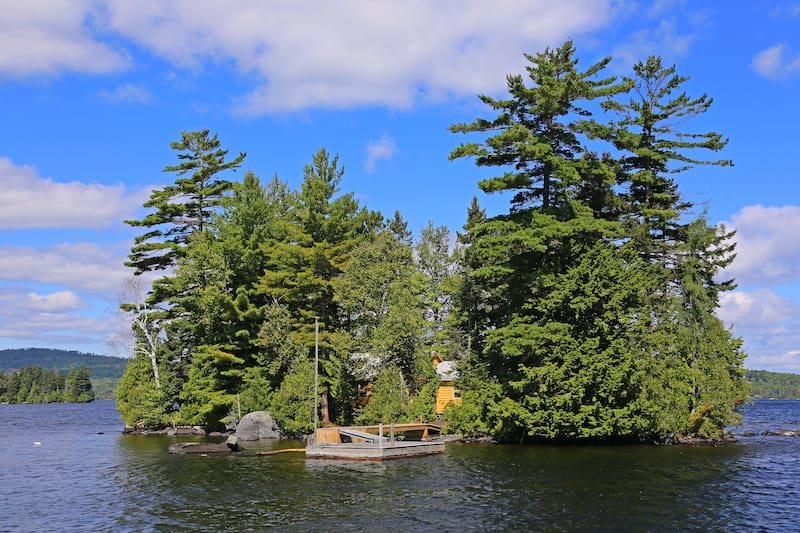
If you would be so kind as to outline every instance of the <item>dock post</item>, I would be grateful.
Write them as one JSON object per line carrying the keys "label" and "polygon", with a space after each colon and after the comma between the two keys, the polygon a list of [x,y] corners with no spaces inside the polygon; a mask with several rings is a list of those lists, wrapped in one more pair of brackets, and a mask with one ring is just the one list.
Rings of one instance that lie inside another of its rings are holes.
{"label": "dock post", "polygon": [[378,440],[380,449],[381,448],[383,448],[383,425],[381,422],[379,425],[379,438]]}
{"label": "dock post", "polygon": [[394,424],[393,422],[390,426],[390,442],[393,446],[394,445],[395,439],[395,431]]}

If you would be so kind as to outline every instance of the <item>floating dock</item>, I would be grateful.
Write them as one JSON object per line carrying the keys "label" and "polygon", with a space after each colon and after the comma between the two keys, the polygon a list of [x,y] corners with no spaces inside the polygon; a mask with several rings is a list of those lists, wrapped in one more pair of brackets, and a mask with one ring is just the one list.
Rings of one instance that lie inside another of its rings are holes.
{"label": "floating dock", "polygon": [[[431,436],[440,434],[441,427],[433,424],[398,424],[387,426],[331,427],[317,429],[307,443],[306,450],[306,459],[329,459],[375,461],[415,457],[444,453],[446,443],[442,440],[427,440]],[[402,433],[404,438],[400,440],[396,438],[397,433]],[[384,434],[388,429],[389,437]]]}

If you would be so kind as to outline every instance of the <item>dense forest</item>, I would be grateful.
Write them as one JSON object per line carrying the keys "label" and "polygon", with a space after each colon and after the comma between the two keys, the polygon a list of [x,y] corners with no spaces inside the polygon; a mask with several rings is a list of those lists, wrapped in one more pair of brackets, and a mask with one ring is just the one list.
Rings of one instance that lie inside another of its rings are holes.
{"label": "dense forest", "polygon": [[752,387],[752,397],[756,399],[800,399],[800,375],[789,373],[782,373],[759,370],[749,370],[747,373],[747,378]]}
{"label": "dense forest", "polygon": [[0,372],[0,403],[47,403],[70,402],[80,403],[93,401],[95,397],[91,381],[91,368],[84,366],[73,368],[66,372],[54,370],[45,370],[38,366],[28,366],[20,369]]}
{"label": "dense forest", "polygon": [[16,370],[31,366],[38,366],[46,370],[54,370],[67,372],[71,369],[85,366],[91,369],[91,377],[92,389],[98,399],[112,399],[119,379],[124,372],[128,359],[74,351],[43,348],[24,348],[20,349],[6,349],[0,350],[0,371]]}
{"label": "dense forest", "polygon": [[175,176],[174,183],[152,191],[144,218],[126,222],[141,230],[126,263],[136,272],[162,275],[148,288],[137,275],[127,282],[124,308],[131,322],[133,356],[117,391],[117,406],[126,423],[153,426],[190,423],[216,427],[245,411],[268,408],[286,433],[302,434],[313,428],[315,357],[319,360],[318,416],[323,424],[433,418],[437,381],[431,365],[432,354],[458,363],[463,402],[445,412],[451,432],[489,434],[503,441],[576,440],[663,442],[684,436],[715,437],[740,418],[736,407],[749,396],[740,343],[714,314],[721,292],[734,288],[733,280],[719,280],[720,271],[733,259],[732,233],[714,225],[679,190],[676,178],[699,165],[730,166],[731,161],[706,157],[726,147],[724,135],[687,129],[713,103],[709,95],[690,96],[684,87],[688,79],[654,56],[635,64],[629,76],[618,78],[605,74],[610,57],[581,70],[572,42],[529,56],[525,75],[508,75],[505,99],[480,96],[490,117],[450,126],[452,133],[470,136],[449,155],[474,160],[480,190],[509,199],[508,211],[489,217],[476,198],[466,209],[465,225],[456,233],[430,222],[415,239],[399,211],[389,218],[360,204],[354,193],[339,190],[345,169],[325,147],[313,154],[296,191],[276,175],[265,183],[251,170],[236,182],[231,175],[244,164],[245,152],[230,158],[217,135],[206,130],[184,132],[172,146],[178,161],[163,170]]}

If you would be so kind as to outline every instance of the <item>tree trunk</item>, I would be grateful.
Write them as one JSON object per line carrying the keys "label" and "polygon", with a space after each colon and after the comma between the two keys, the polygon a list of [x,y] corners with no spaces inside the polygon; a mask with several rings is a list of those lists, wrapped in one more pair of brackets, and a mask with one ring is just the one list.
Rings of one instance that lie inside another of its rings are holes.
{"label": "tree trunk", "polygon": [[328,390],[323,390],[321,394],[320,406],[321,410],[322,420],[322,425],[323,427],[332,425],[330,418],[328,396]]}

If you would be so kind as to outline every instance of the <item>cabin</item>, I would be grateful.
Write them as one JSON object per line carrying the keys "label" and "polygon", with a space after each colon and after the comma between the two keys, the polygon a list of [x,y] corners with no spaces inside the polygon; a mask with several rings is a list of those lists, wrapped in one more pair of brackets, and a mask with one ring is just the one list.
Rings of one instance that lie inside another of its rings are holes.
{"label": "cabin", "polygon": [[[434,353],[432,359],[432,363],[439,380],[439,385],[436,395],[435,412],[437,416],[443,414],[450,403],[461,404],[461,391],[455,386],[459,375],[455,361],[445,361],[438,354]],[[383,358],[370,353],[351,353],[349,363],[350,370],[356,379],[358,390],[358,404],[361,408],[368,403],[372,393],[374,381],[382,368]]]}
{"label": "cabin", "polygon": [[437,416],[443,414],[450,403],[460,405],[462,401],[460,391],[456,386],[456,381],[458,377],[458,373],[455,361],[444,361],[438,354],[434,354],[432,361],[434,368],[439,379],[439,385],[436,396],[436,402],[435,411]]}

